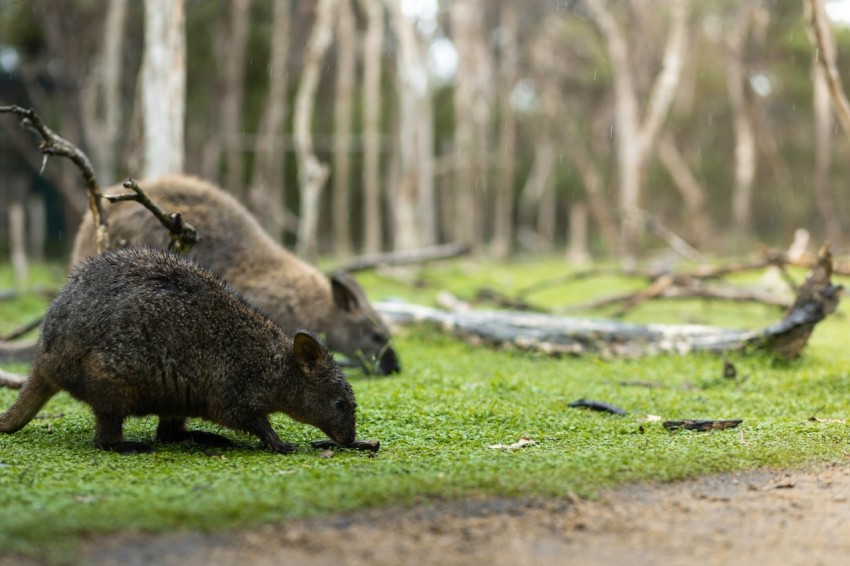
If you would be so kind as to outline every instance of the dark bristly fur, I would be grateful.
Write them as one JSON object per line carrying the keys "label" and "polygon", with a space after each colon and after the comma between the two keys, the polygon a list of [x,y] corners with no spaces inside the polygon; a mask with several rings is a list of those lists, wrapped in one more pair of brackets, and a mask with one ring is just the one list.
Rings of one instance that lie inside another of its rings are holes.
{"label": "dark bristly fur", "polygon": [[[366,370],[384,374],[396,373],[400,368],[397,357],[389,342],[389,331],[369,303],[361,287],[349,275],[339,275],[329,279],[312,266],[299,259],[270,238],[246,209],[233,197],[209,183],[188,176],[170,176],[138,183],[150,197],[167,211],[178,211],[199,231],[201,238],[188,255],[224,278],[240,293],[289,333],[302,326],[325,335],[329,349],[342,353],[361,364]],[[146,209],[133,201],[108,205],[110,240],[114,246],[142,246],[165,249],[171,241],[168,233]],[[75,241],[73,263],[95,254],[94,226],[89,213],[83,221]],[[105,192],[117,194],[127,191],[116,187]]]}
{"label": "dark bristly fur", "polygon": [[95,446],[122,452],[150,451],[145,444],[123,441],[122,422],[128,416],[159,415],[158,438],[164,442],[189,438],[210,443],[227,440],[212,434],[185,431],[185,417],[201,417],[229,428],[256,434],[272,452],[291,452],[295,446],[282,442],[269,424],[268,413],[283,412],[298,421],[316,426],[337,442],[346,446],[355,441],[355,396],[347,380],[322,344],[308,332],[296,332],[293,339],[226,285],[222,279],[193,262],[162,251],[132,248],[108,252],[78,265],[46,313],[30,376],[13,406],[0,417],[0,431],[12,433],[26,425],[55,393],[62,389],[91,406],[96,419]]}

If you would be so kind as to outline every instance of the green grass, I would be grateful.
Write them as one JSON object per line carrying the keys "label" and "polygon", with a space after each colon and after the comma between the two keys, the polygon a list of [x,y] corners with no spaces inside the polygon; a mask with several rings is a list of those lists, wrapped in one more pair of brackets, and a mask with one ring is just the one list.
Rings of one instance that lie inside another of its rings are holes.
{"label": "green grass", "polygon": [[[593,357],[556,359],[534,354],[472,347],[427,328],[401,330],[396,342],[405,372],[391,378],[373,378],[354,373],[350,376],[358,398],[358,437],[379,439],[383,445],[377,455],[342,450],[332,458],[320,458],[307,444],[322,433],[277,414],[272,421],[283,439],[298,443],[299,452],[284,457],[263,452],[256,439],[226,431],[239,447],[213,453],[188,443],[158,447],[154,455],[121,456],[92,449],[93,420],[87,407],[62,393],[54,398],[36,419],[16,434],[0,436],[0,549],[60,560],[81,535],[127,529],[158,531],[178,528],[218,529],[390,504],[414,504],[423,500],[493,495],[592,496],[602,487],[643,480],[669,481],[714,472],[770,467],[792,467],[846,459],[850,446],[847,424],[809,421],[813,413],[824,418],[850,418],[850,348],[846,347],[848,321],[842,312],[819,325],[802,360],[782,364],[762,355],[733,355],[740,377],[734,381],[722,377],[722,359],[714,355],[664,356],[634,360],[605,360]],[[429,268],[418,275],[429,286],[419,289],[388,275],[366,274],[359,277],[373,299],[403,298],[429,304],[441,288],[467,298],[482,284],[510,293],[530,282],[557,275],[563,268],[559,262],[543,260],[506,266],[459,261]],[[730,326],[762,327],[780,316],[774,309],[693,303],[658,303],[642,306],[628,321],[705,322]],[[568,285],[530,298],[551,308],[573,304],[636,285],[632,282],[610,279]],[[744,418],[740,428],[709,433],[667,432],[659,422],[645,422],[647,414],[665,418]],[[43,299],[28,297],[0,304],[0,332],[28,320],[45,307]],[[621,417],[568,408],[567,403],[581,397],[609,401],[631,412]],[[148,441],[154,436],[156,418],[130,419],[124,428],[129,439]],[[490,449],[489,445],[514,443],[521,437],[530,437],[538,444],[511,451]],[[666,387],[652,389],[621,385],[622,381],[655,381]],[[9,407],[18,393],[0,389],[0,407]],[[44,282],[62,283],[55,271],[45,270]],[[0,289],[11,279],[0,268]],[[195,427],[218,431],[216,427],[199,421]]]}

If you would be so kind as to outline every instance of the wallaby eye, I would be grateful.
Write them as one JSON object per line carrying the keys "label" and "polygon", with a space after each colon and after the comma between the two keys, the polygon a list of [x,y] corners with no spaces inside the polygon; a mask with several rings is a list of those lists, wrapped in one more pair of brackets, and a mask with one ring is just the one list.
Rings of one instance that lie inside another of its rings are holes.
{"label": "wallaby eye", "polygon": [[381,344],[387,341],[385,337],[382,333],[376,332],[372,332],[369,337],[372,342],[380,344]]}
{"label": "wallaby eye", "polygon": [[337,399],[334,404],[336,409],[339,411],[343,411],[345,409],[346,403],[345,399]]}

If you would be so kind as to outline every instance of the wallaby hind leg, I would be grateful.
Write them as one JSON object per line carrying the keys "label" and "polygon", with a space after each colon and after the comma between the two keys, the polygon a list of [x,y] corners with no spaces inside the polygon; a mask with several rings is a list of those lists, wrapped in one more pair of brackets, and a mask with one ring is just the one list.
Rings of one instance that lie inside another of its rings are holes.
{"label": "wallaby hind leg", "polygon": [[209,432],[201,431],[189,431],[185,429],[185,418],[178,418],[160,417],[157,432],[157,438],[160,442],[165,443],[178,442],[186,440],[190,440],[200,445],[212,447],[232,447],[234,443],[224,436]]}
{"label": "wallaby hind leg", "polygon": [[123,441],[123,424],[124,416],[122,415],[95,413],[96,425],[96,433],[94,443],[95,447],[105,450],[117,452],[123,454],[129,454],[150,453],[154,450],[149,446],[141,442],[127,441]]}
{"label": "wallaby hind leg", "polygon": [[33,419],[50,398],[57,393],[58,389],[43,378],[35,365],[31,374],[24,384],[19,395],[11,408],[0,416],[0,432],[13,433],[19,430]]}

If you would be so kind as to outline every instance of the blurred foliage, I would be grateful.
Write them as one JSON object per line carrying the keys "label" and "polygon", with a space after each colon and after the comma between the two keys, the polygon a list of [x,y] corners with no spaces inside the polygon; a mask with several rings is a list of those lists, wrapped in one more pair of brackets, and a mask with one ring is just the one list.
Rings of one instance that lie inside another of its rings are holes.
{"label": "blurred foliage", "polygon": [[[515,194],[519,194],[534,158],[535,141],[546,128],[562,132],[554,136],[561,149],[554,174],[559,200],[555,242],[565,241],[569,204],[584,197],[584,186],[571,161],[570,144],[581,143],[588,148],[605,180],[609,203],[616,210],[612,82],[606,47],[581,3],[532,0],[519,13],[519,79],[537,95],[546,81],[556,84],[560,106],[552,113],[544,113],[539,104],[519,114]],[[749,109],[760,138],[757,174],[753,190],[754,235],[772,245],[786,245],[796,227],[806,227],[820,239],[823,225],[811,192],[814,156],[811,67],[813,51],[802,15],[802,2],[763,0],[755,28],[745,44],[745,62],[751,76],[764,76],[769,88],[761,95],[747,88]],[[693,172],[709,193],[709,210],[717,237],[710,241],[714,248],[741,251],[727,243],[733,182],[734,138],[727,91],[725,34],[742,3],[733,1],[711,2],[694,0],[690,34],[691,53],[684,75],[694,83],[680,94],[666,126]],[[79,103],[79,89],[95,62],[98,38],[102,35],[103,2],[91,0],[0,0],[0,47],[15,47],[25,68],[39,78],[54,103],[73,108]],[[205,146],[217,134],[223,62],[229,21],[228,2],[187,1],[187,170],[199,172]],[[244,181],[251,181],[253,141],[268,90],[268,69],[273,4],[267,0],[252,1],[243,111]],[[631,44],[642,105],[659,67],[666,31],[663,9],[652,15],[633,13],[614,2]],[[644,204],[673,230],[685,232],[689,223],[670,177],[657,162],[651,162],[646,177]],[[383,167],[390,169],[396,149],[392,132],[397,123],[395,40],[387,24],[383,56],[382,127],[385,133]],[[123,75],[124,119],[130,119],[143,40],[143,12],[141,3],[130,3]],[[328,137],[333,135],[333,105],[336,58],[333,47],[324,68],[313,124],[320,159],[330,162]],[[288,65],[290,111],[300,75],[302,53],[312,24],[312,2],[293,2]],[[439,159],[452,155],[454,122],[452,83],[434,85],[435,155]],[[850,147],[843,132],[836,128],[830,183],[841,219],[849,213],[845,185]],[[360,149],[355,147],[351,173],[353,238],[359,244],[362,182]],[[500,174],[499,149],[495,145],[504,110],[493,105],[489,187]],[[283,199],[291,210],[298,210],[295,164],[288,146]],[[840,72],[850,76],[850,28],[836,27]],[[498,64],[500,40],[498,9],[484,15],[494,64]],[[442,2],[433,39],[451,38],[446,2]],[[355,85],[354,136],[362,132],[360,82]],[[452,192],[450,166],[437,179],[437,186]],[[359,38],[365,34],[365,16],[359,7],[355,10]],[[323,213],[324,233],[331,232],[328,195]],[[40,109],[53,124],[61,124],[50,109]],[[122,145],[131,137],[131,128],[124,127]],[[15,78],[0,76],[0,98],[4,91],[4,82]],[[54,33],[65,42],[48,41]],[[593,250],[601,252],[600,242],[593,241]],[[66,52],[57,51],[57,45],[70,46]],[[775,144],[778,151],[772,155],[768,145]],[[356,75],[362,78],[362,60]],[[133,172],[121,170],[119,177]]]}

